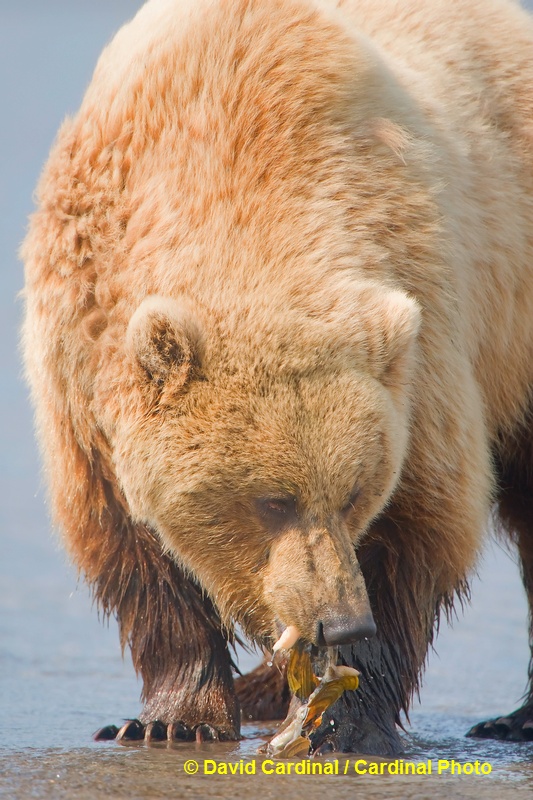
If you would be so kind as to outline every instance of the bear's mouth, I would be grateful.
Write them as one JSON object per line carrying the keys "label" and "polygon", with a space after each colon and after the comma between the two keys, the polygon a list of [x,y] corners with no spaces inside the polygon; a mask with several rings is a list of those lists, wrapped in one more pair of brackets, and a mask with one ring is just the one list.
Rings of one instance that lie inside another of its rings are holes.
{"label": "bear's mouth", "polygon": [[318,648],[328,648],[355,643],[363,639],[372,638],[376,633],[376,624],[369,606],[363,613],[345,613],[343,609],[334,609],[334,613],[323,617],[316,625],[315,636],[311,638],[302,634],[299,628],[293,624],[286,626],[278,619],[276,625],[278,637],[272,648],[272,652],[275,653],[280,650],[290,650],[301,638]]}

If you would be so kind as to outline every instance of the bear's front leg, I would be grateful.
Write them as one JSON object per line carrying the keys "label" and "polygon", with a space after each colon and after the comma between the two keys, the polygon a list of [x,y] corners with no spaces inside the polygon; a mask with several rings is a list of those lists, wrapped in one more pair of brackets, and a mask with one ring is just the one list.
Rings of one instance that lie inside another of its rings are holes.
{"label": "bear's front leg", "polygon": [[145,703],[139,719],[129,720],[119,729],[115,726],[107,726],[94,734],[97,740],[114,738],[121,742],[140,740],[151,741],[169,741],[192,740],[200,741],[235,740],[240,739],[239,709],[234,690],[230,659],[227,644],[220,632],[203,626],[198,618],[194,640],[184,643],[177,652],[182,657],[164,665],[158,664],[157,674],[151,675],[152,665],[145,663],[141,670],[145,681],[143,695]]}
{"label": "bear's front leg", "polygon": [[[189,618],[187,622],[193,636],[178,647],[178,657],[152,677],[148,685],[146,679],[143,694],[146,703],[138,719],[145,728],[145,739],[166,738],[170,740],[194,739],[198,741],[221,740],[238,740],[240,736],[240,715],[238,703],[235,693],[228,645],[219,628],[212,622],[217,617],[210,603],[205,600],[205,615],[197,613],[194,619]],[[126,728],[124,738],[129,735]]]}
{"label": "bear's front leg", "polygon": [[103,608],[116,611],[123,645],[129,643],[135,669],[143,678],[143,709],[138,720],[129,720],[120,730],[114,725],[107,726],[94,733],[95,740],[116,739],[123,742],[138,740],[238,740],[240,736],[240,713],[234,687],[228,643],[222,632],[217,612],[195,583],[186,577],[174,562],[164,554],[155,536],[145,527],[138,526],[123,535],[120,563],[111,557],[96,581],[96,593]]}
{"label": "bear's front leg", "polygon": [[355,645],[339,647],[338,663],[354,667],[361,673],[358,690],[346,692],[329,708],[324,712],[321,726],[310,736],[312,751],[315,755],[325,755],[329,752],[347,752],[371,754],[390,757],[402,754],[404,747],[397,729],[401,691],[397,678],[396,665],[391,664],[391,653],[386,643],[380,640],[379,635],[371,639],[361,641]]}

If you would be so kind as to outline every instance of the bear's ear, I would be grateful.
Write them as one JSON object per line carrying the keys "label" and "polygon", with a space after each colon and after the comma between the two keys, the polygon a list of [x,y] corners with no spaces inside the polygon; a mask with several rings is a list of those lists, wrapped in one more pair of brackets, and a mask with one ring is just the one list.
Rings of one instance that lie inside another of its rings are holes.
{"label": "bear's ear", "polygon": [[415,359],[415,345],[421,322],[421,310],[416,300],[401,291],[391,290],[383,291],[382,286],[379,291],[372,291],[367,295],[363,304],[366,331],[370,358],[375,371],[375,376],[386,386],[394,390],[402,391],[410,380],[412,367]]}
{"label": "bear's ear", "polygon": [[140,305],[131,317],[126,334],[126,349],[145,372],[149,379],[158,385],[162,385],[170,379],[178,385],[184,385],[200,367],[202,335],[196,316],[189,303],[184,300],[177,300],[160,296],[149,296]]}

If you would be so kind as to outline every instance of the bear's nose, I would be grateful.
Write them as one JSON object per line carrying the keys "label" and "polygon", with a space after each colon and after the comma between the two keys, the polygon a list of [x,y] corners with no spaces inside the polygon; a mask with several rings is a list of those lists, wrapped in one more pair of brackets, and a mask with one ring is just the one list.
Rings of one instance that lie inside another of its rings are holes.
{"label": "bear's nose", "polygon": [[336,614],[329,615],[317,623],[317,642],[318,646],[330,646],[354,643],[364,638],[368,638],[373,637],[376,633],[376,625],[371,613],[353,616],[344,612],[340,612]]}

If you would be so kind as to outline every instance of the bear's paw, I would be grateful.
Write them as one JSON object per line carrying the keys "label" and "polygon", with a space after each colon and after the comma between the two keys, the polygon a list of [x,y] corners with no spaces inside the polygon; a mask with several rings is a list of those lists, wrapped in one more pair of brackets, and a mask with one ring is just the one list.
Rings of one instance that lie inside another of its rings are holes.
{"label": "bear's paw", "polygon": [[472,727],[465,735],[470,738],[492,739],[517,742],[518,741],[533,741],[533,702],[529,702],[508,715],[480,722]]}
{"label": "bear's paw", "polygon": [[138,719],[126,720],[120,729],[114,725],[105,726],[94,733],[92,738],[96,741],[107,741],[114,740],[123,745],[133,744],[143,742],[150,744],[161,742],[176,743],[188,741],[195,741],[199,743],[213,741],[237,741],[241,738],[233,728],[222,729],[205,722],[190,726],[181,721],[166,723],[156,720],[144,724]]}

